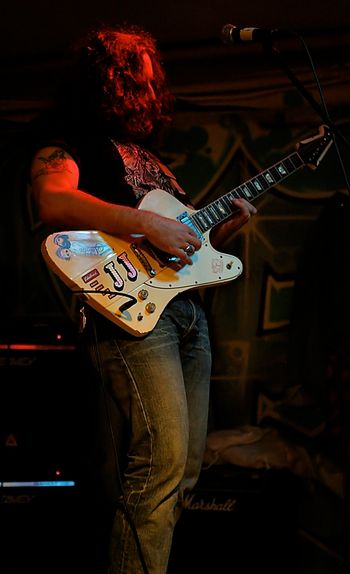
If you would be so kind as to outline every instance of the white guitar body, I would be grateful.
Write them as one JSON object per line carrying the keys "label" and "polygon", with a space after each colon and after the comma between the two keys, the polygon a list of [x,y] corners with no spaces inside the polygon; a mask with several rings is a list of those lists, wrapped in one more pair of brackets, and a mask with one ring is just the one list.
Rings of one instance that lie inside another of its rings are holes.
{"label": "white guitar body", "polygon": [[[72,291],[83,294],[86,302],[106,317],[130,333],[136,336],[143,336],[153,329],[166,305],[178,294],[186,290],[229,282],[235,279],[242,273],[243,267],[242,262],[235,256],[219,252],[212,247],[209,240],[209,231],[202,234],[202,246],[192,257],[193,264],[181,266],[175,261],[169,261],[166,257],[162,260],[142,236],[131,236],[117,237],[98,231],[74,231],[57,232],[48,236],[42,244],[42,253],[47,264]],[[165,191],[155,189],[147,194],[139,205],[139,209],[147,210],[175,219],[185,212],[191,215],[197,212],[184,207],[184,205]]]}

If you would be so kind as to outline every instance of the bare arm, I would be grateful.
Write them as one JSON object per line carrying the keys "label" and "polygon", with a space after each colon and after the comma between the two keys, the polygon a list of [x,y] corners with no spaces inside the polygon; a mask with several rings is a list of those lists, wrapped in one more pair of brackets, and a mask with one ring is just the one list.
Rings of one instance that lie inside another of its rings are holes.
{"label": "bare arm", "polygon": [[38,151],[32,161],[31,172],[32,192],[38,206],[40,218],[46,223],[56,226],[62,229],[94,229],[117,235],[122,235],[132,233],[139,233],[145,235],[152,244],[178,258],[185,263],[192,264],[191,258],[184,252],[184,248],[190,243],[198,250],[201,244],[194,231],[187,226],[173,219],[167,218],[152,212],[111,203],[101,200],[79,189],[79,168],[73,158],[63,149],[55,147],[47,147]]}

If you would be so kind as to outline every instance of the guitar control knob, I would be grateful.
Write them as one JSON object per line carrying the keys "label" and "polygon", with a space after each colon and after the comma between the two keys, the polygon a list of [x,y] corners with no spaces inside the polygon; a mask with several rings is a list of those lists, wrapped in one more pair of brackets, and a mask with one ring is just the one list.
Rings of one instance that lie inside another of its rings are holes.
{"label": "guitar control knob", "polygon": [[153,314],[156,308],[156,304],[151,302],[147,304],[145,308],[147,312],[151,314],[152,312]]}
{"label": "guitar control knob", "polygon": [[138,294],[138,296],[140,300],[144,300],[147,299],[148,295],[148,291],[145,289],[141,289]]}

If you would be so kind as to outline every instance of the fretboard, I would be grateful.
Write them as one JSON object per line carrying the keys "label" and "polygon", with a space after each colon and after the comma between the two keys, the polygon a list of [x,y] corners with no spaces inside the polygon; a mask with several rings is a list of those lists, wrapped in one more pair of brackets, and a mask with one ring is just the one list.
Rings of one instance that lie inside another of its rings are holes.
{"label": "fretboard", "polygon": [[190,218],[195,225],[202,233],[209,230],[217,224],[231,216],[237,209],[232,202],[233,199],[242,198],[252,202],[263,193],[291,175],[306,164],[302,159],[297,151],[295,151],[269,168],[209,204],[205,207],[197,211]]}

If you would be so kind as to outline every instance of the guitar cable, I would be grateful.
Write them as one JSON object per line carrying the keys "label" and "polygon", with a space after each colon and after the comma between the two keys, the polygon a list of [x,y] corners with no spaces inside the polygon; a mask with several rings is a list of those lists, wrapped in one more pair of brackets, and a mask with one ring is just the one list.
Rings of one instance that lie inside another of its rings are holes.
{"label": "guitar cable", "polygon": [[94,294],[109,295],[114,294],[123,297],[129,298],[129,301],[125,302],[119,307],[119,311],[122,312],[126,310],[137,302],[137,299],[132,295],[125,293],[117,291],[109,290],[104,290],[83,289],[79,290],[74,290],[72,291],[75,295]]}
{"label": "guitar cable", "polygon": [[120,506],[125,516],[133,534],[140,560],[144,574],[150,574],[143,555],[141,544],[135,524],[127,505],[124,492],[121,476],[121,471],[119,461],[118,452],[115,434],[115,429],[113,429],[110,407],[107,398],[107,393],[103,367],[98,345],[98,338],[95,320],[90,313],[89,319],[92,325],[95,354],[101,383],[104,409],[106,414],[110,435],[113,447],[113,452],[117,478],[122,498],[122,503]]}

